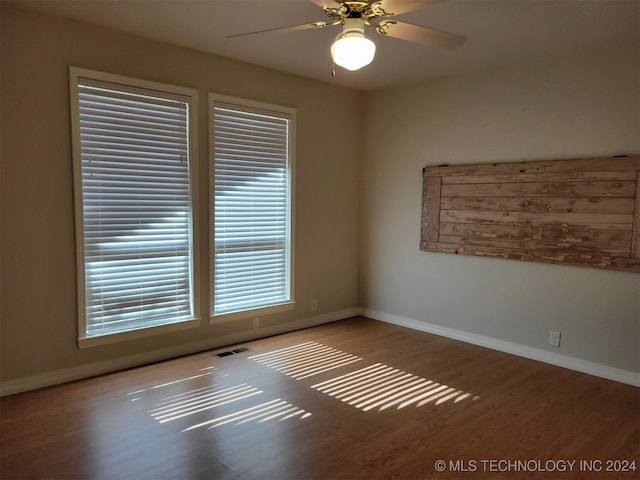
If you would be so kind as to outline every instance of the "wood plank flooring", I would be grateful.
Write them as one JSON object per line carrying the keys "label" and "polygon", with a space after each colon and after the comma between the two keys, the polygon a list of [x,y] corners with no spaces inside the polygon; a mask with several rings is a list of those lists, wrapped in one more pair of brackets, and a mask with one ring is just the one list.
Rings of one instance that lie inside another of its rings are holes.
{"label": "wood plank flooring", "polygon": [[248,347],[247,351],[219,358],[207,352],[105,376],[7,397],[0,401],[0,478],[5,479],[293,479],[365,479],[388,478],[417,479],[640,479],[640,389],[456,341],[362,318],[356,318],[215,351]]}

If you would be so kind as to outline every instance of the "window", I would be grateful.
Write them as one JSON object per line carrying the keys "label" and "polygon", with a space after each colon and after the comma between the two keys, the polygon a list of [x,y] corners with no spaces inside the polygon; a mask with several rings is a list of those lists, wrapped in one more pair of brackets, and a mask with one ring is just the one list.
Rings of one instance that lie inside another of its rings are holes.
{"label": "window", "polygon": [[70,67],[70,78],[78,264],[79,336],[81,347],[110,342],[114,340],[197,325],[195,304],[193,222],[195,218],[192,185],[195,163],[194,148],[196,91]]}
{"label": "window", "polygon": [[293,307],[293,250],[292,223],[293,147],[296,110],[215,95],[210,95],[211,160],[212,256],[210,267],[212,306],[212,316],[226,320],[275,312]]}

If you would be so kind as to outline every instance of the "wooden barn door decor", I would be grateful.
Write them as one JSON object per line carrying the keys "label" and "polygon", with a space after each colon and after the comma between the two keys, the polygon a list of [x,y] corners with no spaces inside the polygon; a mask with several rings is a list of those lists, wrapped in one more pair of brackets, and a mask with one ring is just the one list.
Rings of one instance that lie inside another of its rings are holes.
{"label": "wooden barn door decor", "polygon": [[552,263],[640,272],[640,156],[621,157],[428,167],[423,169],[423,203],[421,249],[427,251]]}

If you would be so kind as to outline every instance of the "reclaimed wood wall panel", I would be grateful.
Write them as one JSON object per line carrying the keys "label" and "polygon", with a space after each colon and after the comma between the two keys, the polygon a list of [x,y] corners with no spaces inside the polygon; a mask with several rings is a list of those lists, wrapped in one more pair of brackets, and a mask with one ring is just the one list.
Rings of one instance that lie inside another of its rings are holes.
{"label": "reclaimed wood wall panel", "polygon": [[640,272],[640,156],[489,164],[428,167],[423,170],[423,197],[421,249],[427,251],[555,263]]}

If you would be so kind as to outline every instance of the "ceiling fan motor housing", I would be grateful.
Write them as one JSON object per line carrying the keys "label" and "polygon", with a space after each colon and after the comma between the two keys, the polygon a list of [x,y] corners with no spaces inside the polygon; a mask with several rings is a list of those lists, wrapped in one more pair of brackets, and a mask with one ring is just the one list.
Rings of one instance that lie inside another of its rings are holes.
{"label": "ceiling fan motor housing", "polygon": [[365,24],[364,20],[359,17],[349,17],[344,20],[343,24],[343,28],[342,33],[338,34],[337,38],[341,38],[349,36],[364,36],[364,28]]}

